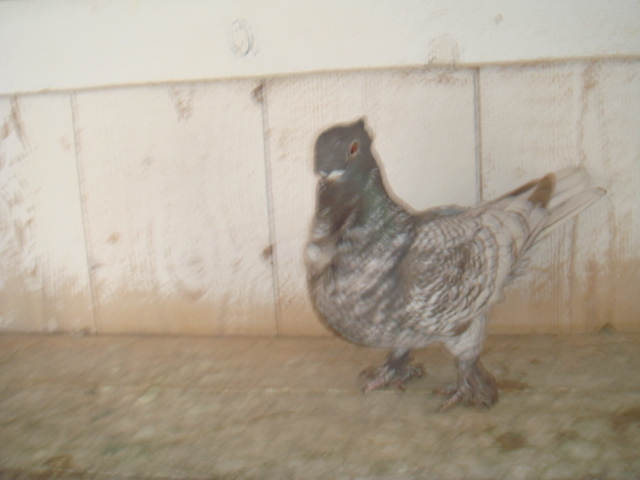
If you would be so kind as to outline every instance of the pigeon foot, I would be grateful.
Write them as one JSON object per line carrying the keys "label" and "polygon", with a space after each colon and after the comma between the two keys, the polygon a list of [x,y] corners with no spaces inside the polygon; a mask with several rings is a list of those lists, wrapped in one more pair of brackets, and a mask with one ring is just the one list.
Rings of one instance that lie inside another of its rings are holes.
{"label": "pigeon foot", "polygon": [[439,407],[438,411],[442,412],[458,404],[463,404],[473,406],[480,409],[484,409],[489,408],[497,403],[499,397],[496,380],[482,365],[478,359],[470,362],[458,362],[458,381],[457,385],[453,385],[434,392],[444,396],[448,399]]}
{"label": "pigeon foot", "polygon": [[398,349],[391,352],[384,363],[379,366],[371,366],[361,372],[360,377],[364,379],[362,390],[366,393],[381,387],[385,387],[391,385],[403,391],[405,382],[410,379],[423,376],[426,373],[421,365],[409,365],[412,358],[410,351],[407,349]]}

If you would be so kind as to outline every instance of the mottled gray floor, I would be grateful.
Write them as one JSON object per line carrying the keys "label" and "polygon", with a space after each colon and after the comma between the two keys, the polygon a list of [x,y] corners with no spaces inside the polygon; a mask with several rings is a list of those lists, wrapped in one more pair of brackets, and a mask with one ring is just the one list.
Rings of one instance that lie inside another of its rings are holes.
{"label": "mottled gray floor", "polygon": [[484,364],[496,375],[501,387],[501,400],[492,410],[482,412],[462,407],[436,414],[441,399],[430,392],[455,378],[452,360],[438,346],[418,353],[415,359],[424,363],[428,375],[409,383],[405,392],[382,390],[363,395],[358,388],[357,372],[383,358],[384,352],[357,347],[336,339],[221,339],[144,337],[0,336],[0,478],[5,479],[262,479],[629,479],[640,478],[640,335],[607,333],[584,336],[491,336],[485,349]]}

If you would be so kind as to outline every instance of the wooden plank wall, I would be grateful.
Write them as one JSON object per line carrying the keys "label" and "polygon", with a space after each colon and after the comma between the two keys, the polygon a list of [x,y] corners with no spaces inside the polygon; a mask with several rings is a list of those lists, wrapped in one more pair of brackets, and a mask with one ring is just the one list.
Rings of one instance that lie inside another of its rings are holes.
{"label": "wooden plank wall", "polygon": [[594,331],[608,323],[623,331],[640,331],[640,60],[603,60],[476,68],[384,70],[117,88],[0,97],[0,331],[247,335],[328,335],[311,309],[306,293],[302,253],[314,200],[311,150],[316,136],[325,126],[366,116],[389,183],[397,196],[418,209],[451,202],[466,205],[495,196],[536,176],[569,165],[585,165],[596,183],[608,189],[607,197],[541,243],[532,257],[530,272],[507,291],[507,300],[495,309],[490,331],[502,333],[576,333]]}

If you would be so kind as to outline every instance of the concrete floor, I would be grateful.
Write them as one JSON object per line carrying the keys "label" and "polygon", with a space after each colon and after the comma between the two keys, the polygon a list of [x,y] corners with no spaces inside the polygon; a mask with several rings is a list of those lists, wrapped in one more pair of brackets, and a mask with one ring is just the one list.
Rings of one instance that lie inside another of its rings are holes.
{"label": "concrete floor", "polygon": [[427,376],[409,382],[406,391],[380,390],[364,395],[359,390],[357,372],[383,358],[385,352],[361,348],[333,338],[303,339],[226,339],[142,337],[93,337],[0,335],[0,478],[5,479],[296,479],[640,479],[640,336],[608,332],[589,336],[504,336],[488,338],[483,361],[496,376],[501,387],[501,400],[492,410],[481,412],[461,406],[436,414],[441,399],[430,391],[456,378],[452,361],[438,346],[416,354],[416,360],[424,362]]}

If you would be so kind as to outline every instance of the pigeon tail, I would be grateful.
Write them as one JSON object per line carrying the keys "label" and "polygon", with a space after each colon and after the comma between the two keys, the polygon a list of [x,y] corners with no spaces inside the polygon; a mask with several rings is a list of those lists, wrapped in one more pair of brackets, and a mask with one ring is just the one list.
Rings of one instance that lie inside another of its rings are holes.
{"label": "pigeon tail", "polygon": [[[555,188],[545,208],[550,212],[537,239],[541,239],[587,208],[603,196],[607,191],[602,188],[590,186],[590,178],[585,170],[579,167],[568,167],[555,173]],[[532,193],[533,198],[536,192]]]}

